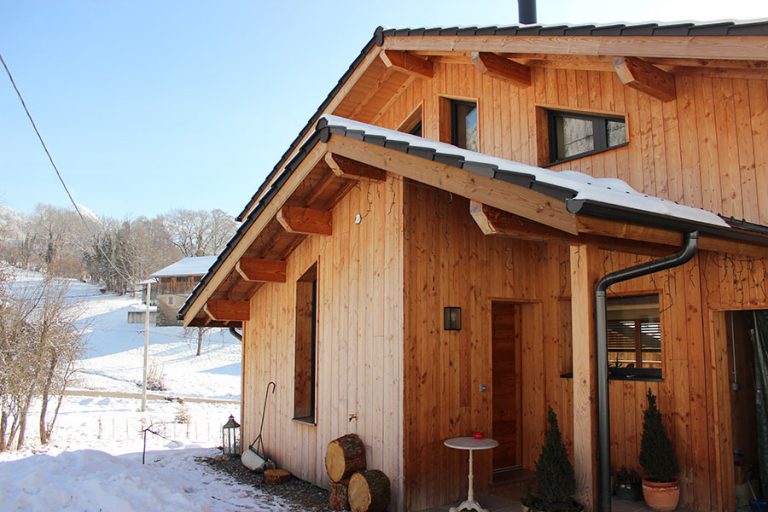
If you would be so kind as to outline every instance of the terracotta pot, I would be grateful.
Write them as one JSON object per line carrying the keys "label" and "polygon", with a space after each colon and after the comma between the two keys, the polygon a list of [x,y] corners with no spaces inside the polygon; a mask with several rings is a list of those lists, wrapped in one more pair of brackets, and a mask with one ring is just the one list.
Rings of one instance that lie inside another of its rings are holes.
{"label": "terracotta pot", "polygon": [[642,484],[643,496],[648,507],[657,512],[671,512],[675,510],[679,502],[680,490],[678,481],[668,482],[656,482],[643,479]]}

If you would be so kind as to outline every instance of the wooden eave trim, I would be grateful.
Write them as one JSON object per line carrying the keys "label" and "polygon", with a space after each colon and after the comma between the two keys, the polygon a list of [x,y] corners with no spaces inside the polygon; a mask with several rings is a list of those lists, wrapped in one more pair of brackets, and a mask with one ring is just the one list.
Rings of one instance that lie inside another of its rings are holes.
{"label": "wooden eave trim", "polygon": [[444,164],[338,135],[332,135],[327,144],[329,151],[373,166],[403,177],[411,179],[494,207],[574,235],[578,233],[575,216],[567,211],[563,202],[536,191]]}
{"label": "wooden eave trim", "polygon": [[332,234],[332,212],[330,211],[313,209],[294,206],[285,206],[277,212],[276,219],[285,230],[290,233],[306,235],[321,235],[328,236]]}
{"label": "wooden eave trim", "polygon": [[[677,231],[626,223],[582,215],[576,215],[579,234],[576,236],[560,232],[549,227],[537,224],[534,219],[530,222],[488,205],[475,201],[470,201],[470,213],[481,231],[486,235],[505,236],[528,241],[550,241],[566,243],[593,243],[617,250],[628,251],[635,244],[640,254],[646,252],[649,247],[654,250],[661,246],[680,247],[683,243],[684,235]],[[701,235],[699,239],[699,250],[732,254],[749,257],[768,257],[768,245],[764,246],[724,239],[708,235]],[[610,240],[620,240],[620,245]]]}
{"label": "wooden eave trim", "polygon": [[204,311],[212,321],[226,322],[231,321],[245,321],[249,320],[250,314],[250,301],[232,301],[211,299],[206,302],[204,307]]}
{"label": "wooden eave trim", "polygon": [[[349,78],[322,111],[318,119],[327,114],[332,114],[359,80],[367,71],[371,64],[377,60],[382,50],[381,46],[373,46],[368,53]],[[252,198],[248,207],[243,216],[244,219],[248,217],[259,200],[269,189],[284,170],[284,166],[293,159],[309,137],[314,133],[316,125],[316,120],[303,138],[295,143],[296,147],[287,157],[283,159],[283,169],[272,177],[267,185],[259,196]]]}
{"label": "wooden eave trim", "polygon": [[252,282],[275,282],[282,283],[286,282],[287,276],[287,262],[284,260],[274,260],[251,258],[242,258],[236,264],[235,268],[238,273],[245,281]]}
{"label": "wooden eave trim", "polygon": [[504,53],[526,53],[564,55],[587,55],[620,57],[624,56],[740,60],[768,60],[768,37],[764,36],[491,36],[385,36],[382,48],[386,50],[419,51],[483,52]]}
{"label": "wooden eave trim", "polygon": [[196,297],[184,316],[183,322],[186,326],[195,318],[215,291],[231,272],[235,271],[235,265],[244,255],[247,250],[260,234],[269,222],[273,219],[289,197],[294,193],[299,185],[313,169],[322,158],[327,149],[325,143],[318,142],[313,149],[309,152],[282,186],[275,194],[257,218],[253,220],[251,225],[232,249],[229,254]]}

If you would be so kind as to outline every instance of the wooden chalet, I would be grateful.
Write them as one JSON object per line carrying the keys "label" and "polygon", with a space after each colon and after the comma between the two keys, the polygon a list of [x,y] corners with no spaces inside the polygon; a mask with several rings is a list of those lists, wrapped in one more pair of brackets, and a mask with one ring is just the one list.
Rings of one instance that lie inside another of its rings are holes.
{"label": "wooden chalet", "polygon": [[157,307],[156,324],[162,326],[168,326],[181,325],[178,316],[179,309],[190,295],[197,284],[216,260],[216,256],[196,256],[192,257],[185,257],[157,271],[150,276],[156,283],[152,289],[152,297]]}
{"label": "wooden chalet", "polygon": [[[732,376],[749,374],[749,311],[768,307],[768,22],[657,25],[479,27],[440,29],[378,29],[242,212],[242,226],[179,313],[186,325],[243,327],[243,441],[246,446],[256,437],[267,382],[278,384],[265,420],[264,439],[267,452],[296,476],[325,486],[324,453],[329,440],[354,431],[366,444],[369,467],[381,469],[392,479],[392,511],[417,511],[458,501],[466,492],[467,454],[445,447],[442,440],[481,431],[501,442],[499,449],[475,455],[475,486],[488,493],[494,476],[509,468],[533,469],[543,438],[547,407],[556,412],[576,469],[580,496],[590,510],[598,510],[600,466],[637,468],[642,416],[647,389],[655,393],[681,464],[681,507],[698,510],[735,510],[735,483],[747,461],[734,462],[734,450],[754,459],[755,428],[748,381],[732,392]],[[607,274],[678,253],[670,268],[612,285],[607,292],[605,342],[597,349],[595,286]]]}

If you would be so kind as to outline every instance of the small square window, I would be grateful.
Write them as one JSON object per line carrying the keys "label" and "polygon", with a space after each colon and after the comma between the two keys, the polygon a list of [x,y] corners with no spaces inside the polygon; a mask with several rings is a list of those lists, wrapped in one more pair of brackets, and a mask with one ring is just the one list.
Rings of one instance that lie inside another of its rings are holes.
{"label": "small square window", "polygon": [[611,378],[660,379],[662,375],[662,350],[659,301],[658,295],[648,295],[610,298],[606,300],[607,336],[609,372]]}
{"label": "small square window", "polygon": [[479,151],[478,134],[477,104],[473,102],[451,100],[451,144],[458,147],[474,151]]}
{"label": "small square window", "polygon": [[550,163],[555,163],[585,156],[627,144],[626,123],[624,118],[615,116],[607,116],[550,110],[547,115],[549,130]]}

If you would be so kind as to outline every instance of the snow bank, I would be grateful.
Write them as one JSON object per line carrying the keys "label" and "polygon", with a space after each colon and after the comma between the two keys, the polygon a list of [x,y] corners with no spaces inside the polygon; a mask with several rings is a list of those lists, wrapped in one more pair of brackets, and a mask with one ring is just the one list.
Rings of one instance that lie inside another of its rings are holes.
{"label": "snow bank", "polygon": [[62,453],[55,457],[43,455],[21,459],[0,464],[0,492],[3,510],[47,511],[54,509],[64,511],[91,511],[130,512],[141,510],[232,511],[241,509],[268,511],[291,510],[281,499],[265,494],[257,489],[239,484],[227,476],[219,474],[195,461],[194,456],[214,456],[217,451],[196,449],[168,452],[151,452],[147,454],[147,464],[142,465],[140,453],[117,456],[94,450],[82,450]]}

